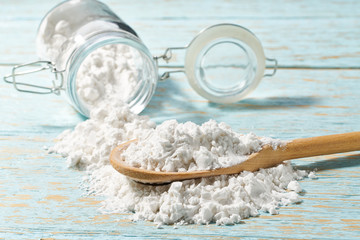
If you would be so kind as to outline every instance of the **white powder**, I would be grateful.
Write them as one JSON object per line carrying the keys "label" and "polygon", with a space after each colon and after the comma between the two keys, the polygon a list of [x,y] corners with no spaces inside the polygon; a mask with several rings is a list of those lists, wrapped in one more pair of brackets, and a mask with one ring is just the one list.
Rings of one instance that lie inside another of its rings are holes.
{"label": "white powder", "polygon": [[134,182],[119,174],[108,165],[95,170],[89,183],[91,188],[95,193],[105,195],[106,199],[103,203],[102,210],[110,213],[127,211],[134,212],[132,220],[148,220],[165,224],[185,224],[189,223],[206,224],[213,222],[220,225],[224,224],[228,225],[238,223],[243,219],[253,216],[258,216],[261,211],[277,214],[280,206],[302,201],[296,192],[285,190],[290,182],[300,179],[307,174],[303,171],[294,171],[288,163],[276,167],[258,171],[253,173],[245,172],[237,175],[206,178],[173,183],[163,186],[150,186]]}
{"label": "white powder", "polygon": [[317,179],[318,178],[313,170],[312,173],[311,171],[308,175],[308,178],[313,179]]}
{"label": "white powder", "polygon": [[268,138],[264,141],[252,133],[244,135],[234,132],[229,126],[224,123],[218,123],[213,120],[208,121],[200,126],[192,122],[188,122],[179,124],[176,120],[169,120],[158,126],[147,135],[142,137],[138,142],[131,144],[123,154],[125,161],[132,166],[149,170],[172,172],[182,172],[187,171],[206,170],[232,166],[240,163],[246,160],[250,154],[260,151],[264,144],[271,144],[275,148],[282,142]]}
{"label": "white powder", "polygon": [[63,46],[69,39],[73,30],[71,26],[68,21],[64,20],[60,20],[55,17],[50,16],[43,20],[44,22],[42,23],[44,26],[42,30],[37,37],[37,45],[38,49],[37,49],[39,57],[44,57],[54,63],[58,60],[59,55],[62,54]]}
{"label": "white powder", "polygon": [[109,155],[112,149],[121,143],[130,139],[138,138],[150,129],[155,127],[155,123],[151,122],[148,117],[134,114],[123,103],[113,101],[109,102],[103,101],[90,113],[90,119],[78,124],[74,130],[66,130],[57,138],[58,142],[48,151],[59,153],[66,157],[68,166],[78,166],[81,168],[94,168],[109,165]]}
{"label": "white powder", "polygon": [[[107,103],[103,102],[91,112],[91,119],[77,125],[73,131],[67,130],[59,138],[59,142],[49,151],[58,152],[67,158],[68,166],[79,166],[86,169],[88,174],[85,180],[89,194],[101,195],[105,197],[100,210],[109,213],[133,212],[132,219],[154,221],[161,227],[162,224],[207,224],[213,222],[217,224],[235,224],[246,218],[259,215],[262,211],[277,214],[280,206],[296,203],[301,201],[298,194],[300,187],[296,181],[308,175],[305,171],[295,171],[290,164],[284,164],[268,169],[263,169],[253,173],[245,172],[235,175],[214,177],[178,182],[160,186],[145,185],[130,180],[116,171],[109,163],[109,153],[117,145],[125,141],[136,138],[143,139],[160,132],[158,128],[162,128],[165,134],[174,130],[167,129],[176,126],[174,129],[183,128],[183,134],[208,127],[212,129],[214,139],[217,139],[219,148],[209,152],[216,156],[224,151],[225,155],[229,153],[220,149],[227,144],[228,148],[235,153],[237,148],[230,142],[245,138],[248,144],[241,145],[243,149],[249,152],[259,150],[262,143],[253,134],[241,135],[233,132],[226,124],[210,121],[200,126],[191,123],[179,124],[174,121],[165,122],[154,131],[155,124],[146,117],[141,117],[130,112],[127,107],[119,103]],[[163,135],[163,139],[179,139],[174,135]],[[204,143],[209,142],[215,147],[208,136],[203,139]],[[220,164],[220,160],[213,160],[213,166]],[[272,142],[268,138],[262,142]]]}
{"label": "white powder", "polygon": [[139,77],[140,71],[137,66],[136,62],[140,57],[138,52],[129,46],[121,44],[115,44],[113,45],[107,45],[97,49],[90,54],[83,62],[79,69],[76,80],[77,86],[77,92],[80,97],[90,109],[106,98],[115,101],[119,101],[126,102],[135,93],[139,83]]}
{"label": "white powder", "polygon": [[300,185],[297,181],[292,181],[288,184],[287,189],[289,190],[297,192],[297,193],[302,192],[302,189]]}

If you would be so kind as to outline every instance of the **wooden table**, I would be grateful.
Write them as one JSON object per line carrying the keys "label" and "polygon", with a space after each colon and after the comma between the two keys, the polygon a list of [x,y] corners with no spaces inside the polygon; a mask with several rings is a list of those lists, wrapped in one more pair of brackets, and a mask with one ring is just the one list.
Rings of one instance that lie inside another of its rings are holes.
{"label": "wooden table", "polygon": [[[360,3],[356,0],[342,1],[292,1],[288,0],[262,1],[175,1],[156,0],[150,1],[123,1],[108,0],[104,1],[131,26],[135,29],[154,55],[161,54],[167,46],[185,46],[199,30],[207,26],[222,22],[236,23],[251,29],[262,42],[267,56],[277,58],[281,67],[273,78],[264,78],[258,88],[246,100],[230,105],[221,105],[208,102],[192,91],[183,74],[173,75],[170,80],[160,83],[153,99],[143,114],[149,115],[157,123],[174,118],[181,122],[190,121],[201,123],[211,118],[228,123],[236,130],[241,132],[287,139],[356,131],[360,130]],[[69,106],[64,98],[53,95],[39,95],[19,93],[12,86],[1,82],[0,87],[0,239],[186,239],[216,239],[244,237],[252,238],[333,239],[360,239],[360,233],[360,156],[359,152],[298,160],[293,163],[304,169],[318,169],[318,180],[306,179],[300,182],[305,191],[302,203],[281,208],[280,215],[263,214],[259,217],[244,220],[244,224],[232,226],[203,226],[191,225],[174,229],[171,225],[158,230],[151,222],[130,222],[126,213],[105,215],[97,212],[101,198],[87,195],[78,185],[84,173],[66,168],[64,159],[59,156],[47,154],[42,146],[51,146],[55,137],[64,130],[73,127],[84,119]],[[9,64],[26,62],[36,60],[35,37],[38,24],[47,11],[59,1],[2,0],[0,10],[0,76],[11,71]]]}

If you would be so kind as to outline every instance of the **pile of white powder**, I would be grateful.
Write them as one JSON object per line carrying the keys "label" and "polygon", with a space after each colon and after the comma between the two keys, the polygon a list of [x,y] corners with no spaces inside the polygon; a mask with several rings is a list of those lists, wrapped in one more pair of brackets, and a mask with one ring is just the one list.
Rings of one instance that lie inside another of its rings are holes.
{"label": "pile of white powder", "polygon": [[131,112],[126,105],[121,102],[110,101],[112,102],[103,101],[94,109],[90,112],[90,119],[78,124],[74,130],[67,130],[57,137],[58,141],[49,151],[56,152],[61,154],[67,158],[67,163],[69,167],[77,166],[81,168],[91,169],[109,165],[109,155],[112,149],[125,141],[141,137],[142,134],[146,134],[149,130],[155,127],[155,123],[151,121],[145,116],[139,116]]}
{"label": "pile of white powder", "polygon": [[[204,169],[227,165],[242,159],[237,159],[236,154],[245,155],[259,150],[264,143],[276,146],[281,142],[265,138],[258,138],[254,134],[242,135],[235,133],[230,127],[223,123],[217,123],[212,120],[200,126],[193,123],[180,124],[175,121],[167,121],[155,128],[155,124],[146,117],[133,114],[124,104],[103,102],[92,111],[90,119],[77,125],[74,130],[68,130],[59,136],[58,142],[50,151],[59,153],[66,157],[69,166],[78,166],[86,170],[88,174],[85,181],[88,187],[89,194],[102,195],[105,199],[102,203],[101,211],[110,213],[133,212],[132,219],[153,221],[159,224],[207,224],[213,222],[217,224],[235,224],[246,218],[259,215],[261,211],[277,214],[280,206],[296,203],[301,201],[297,192],[303,191],[297,181],[308,175],[305,171],[295,171],[290,164],[284,164],[268,169],[263,169],[253,173],[245,172],[236,175],[215,177],[177,182],[160,186],[145,185],[130,180],[113,169],[109,162],[109,155],[112,149],[122,142],[137,138],[143,144],[148,143],[147,150],[154,146],[153,152],[145,154],[142,149],[132,151],[140,156],[154,156],[159,153],[162,159],[168,159],[174,162],[162,163],[139,159],[135,163],[148,169],[173,170],[179,166],[176,161],[188,162],[180,166],[183,171],[187,169]],[[159,143],[150,140],[152,139],[160,139]],[[188,159],[192,155],[198,159]],[[134,146],[135,150],[140,145]]]}
{"label": "pile of white powder", "polygon": [[251,133],[244,135],[235,132],[225,123],[218,123],[213,120],[208,121],[200,126],[192,122],[179,123],[175,120],[164,121],[147,135],[143,135],[138,141],[132,144],[123,152],[124,160],[131,166],[149,170],[172,172],[180,172],[213,169],[227,167],[238,164],[246,160],[250,154],[260,151],[264,144],[270,144],[275,148],[283,142],[269,138],[260,138]]}

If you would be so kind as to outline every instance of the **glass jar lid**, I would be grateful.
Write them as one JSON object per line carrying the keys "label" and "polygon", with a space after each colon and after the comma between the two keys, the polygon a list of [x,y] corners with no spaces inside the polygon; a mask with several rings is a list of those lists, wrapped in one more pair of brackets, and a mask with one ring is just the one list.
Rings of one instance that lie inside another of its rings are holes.
{"label": "glass jar lid", "polygon": [[241,26],[233,24],[217,24],[209,27],[200,32],[191,42],[187,48],[185,58],[185,72],[189,82],[193,89],[200,95],[213,102],[220,103],[231,103],[239,101],[255,89],[264,75],[265,67],[265,57],[263,48],[258,38],[249,30]]}

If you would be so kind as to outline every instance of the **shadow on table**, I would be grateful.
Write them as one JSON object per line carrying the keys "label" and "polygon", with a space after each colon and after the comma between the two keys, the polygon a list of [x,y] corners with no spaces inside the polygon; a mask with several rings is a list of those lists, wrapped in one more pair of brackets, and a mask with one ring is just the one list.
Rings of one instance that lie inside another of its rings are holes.
{"label": "shadow on table", "polygon": [[304,170],[312,170],[317,169],[318,171],[322,171],[326,170],[353,167],[360,166],[360,154],[355,154],[349,156],[326,160],[316,162],[305,165],[298,166],[297,169]]}
{"label": "shadow on table", "polygon": [[191,121],[200,124],[205,121],[209,119],[209,115],[207,109],[207,104],[206,100],[200,100],[198,104],[191,100],[192,97],[188,96],[194,94],[186,91],[189,89],[180,87],[176,80],[168,79],[168,80],[159,84],[153,97],[148,105],[145,109],[141,114],[144,115],[149,115],[151,118],[159,123],[169,119],[174,119],[174,118],[180,122]]}
{"label": "shadow on table", "polygon": [[227,104],[207,103],[210,108],[218,108],[231,110],[250,109],[266,109],[270,110],[273,109],[296,108],[305,108],[318,103],[319,102],[319,98],[312,96],[295,96],[291,97],[272,97],[257,99],[253,98],[241,100],[241,101],[237,103]]}
{"label": "shadow on table", "polygon": [[[228,104],[221,104],[209,102],[205,99],[199,97],[199,100],[187,99],[187,93],[176,84],[175,80],[168,79],[168,80],[159,84],[153,97],[148,106],[149,107],[158,110],[168,109],[170,104],[172,108],[187,111],[195,111],[200,110],[204,111],[218,109],[218,110],[235,111],[247,109],[251,110],[262,109],[269,109],[267,110],[275,109],[298,108],[310,107],[312,105],[316,104],[321,100],[317,97],[311,96],[300,96],[278,97],[256,98],[252,98],[244,99],[236,103]],[[190,95],[196,94],[194,90],[190,90],[190,86],[185,91],[193,91]]]}
{"label": "shadow on table", "polygon": [[188,86],[182,86],[175,80],[170,79],[158,85],[158,87],[154,95],[149,104],[141,114],[144,115],[149,115],[155,122],[160,123],[166,120],[175,118],[179,122],[191,121],[200,124],[210,119],[214,119],[218,121],[224,121],[224,116],[233,117],[237,114],[259,113],[265,111],[274,111],[275,114],[280,111],[285,111],[291,109],[299,109],[308,108],[319,103],[322,98],[311,96],[298,96],[261,98],[245,99],[237,103],[229,104],[223,104],[211,103],[200,97]]}

